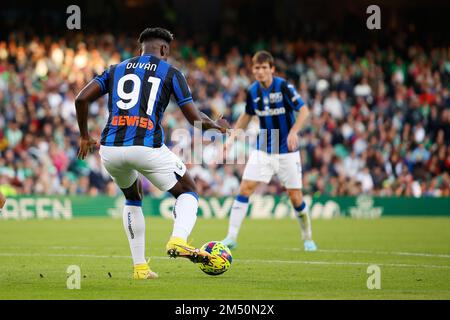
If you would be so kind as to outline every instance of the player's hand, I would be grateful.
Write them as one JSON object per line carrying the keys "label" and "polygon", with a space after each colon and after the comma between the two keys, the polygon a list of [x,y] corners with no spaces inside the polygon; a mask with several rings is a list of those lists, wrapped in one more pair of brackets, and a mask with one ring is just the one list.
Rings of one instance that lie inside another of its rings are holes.
{"label": "player's hand", "polygon": [[99,147],[99,146],[98,142],[90,137],[81,137],[79,141],[79,151],[77,157],[80,159],[85,159],[89,151],[92,151],[94,147]]}
{"label": "player's hand", "polygon": [[288,135],[287,141],[288,145],[288,148],[290,152],[295,152],[298,147],[298,135],[295,133],[290,132]]}
{"label": "player's hand", "polygon": [[222,116],[221,116],[215,121],[221,132],[222,133],[224,134],[227,133],[227,129],[230,129],[231,127],[228,121],[227,120],[222,118]]}

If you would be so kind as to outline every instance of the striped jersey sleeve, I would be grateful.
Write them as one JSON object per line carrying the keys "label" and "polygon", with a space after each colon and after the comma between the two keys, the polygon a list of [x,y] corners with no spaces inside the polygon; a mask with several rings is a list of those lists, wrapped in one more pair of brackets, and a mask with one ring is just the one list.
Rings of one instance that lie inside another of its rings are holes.
{"label": "striped jersey sleeve", "polygon": [[108,92],[109,82],[109,73],[110,68],[107,68],[101,75],[97,75],[94,79],[99,85],[100,86],[102,95],[106,94]]}
{"label": "striped jersey sleeve", "polygon": [[294,86],[286,81],[282,81],[284,82],[281,85],[281,89],[283,96],[283,97],[288,104],[293,110],[297,111],[304,105],[304,101],[302,99],[300,95],[297,91]]}
{"label": "striped jersey sleeve", "polygon": [[172,81],[172,87],[175,98],[177,103],[180,107],[188,103],[193,101],[192,95],[189,87],[186,80],[185,76],[178,70],[174,68],[174,71]]}
{"label": "striped jersey sleeve", "polygon": [[255,110],[254,112],[253,101],[252,96],[249,89],[248,91],[247,89],[247,96],[246,101],[245,112],[250,115],[256,115]]}

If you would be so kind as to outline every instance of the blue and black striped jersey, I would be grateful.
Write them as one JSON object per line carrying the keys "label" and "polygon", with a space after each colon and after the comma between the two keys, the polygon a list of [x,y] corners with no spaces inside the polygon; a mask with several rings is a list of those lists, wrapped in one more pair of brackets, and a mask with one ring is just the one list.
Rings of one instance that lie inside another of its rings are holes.
{"label": "blue and black striped jersey", "polygon": [[258,115],[260,122],[260,132],[257,141],[257,149],[270,153],[288,153],[287,139],[289,132],[296,120],[294,112],[300,110],[304,103],[294,86],[288,83],[285,79],[278,77],[274,77],[271,86],[266,89],[260,85],[260,83],[256,81],[248,88],[247,92],[246,113],[250,115]]}
{"label": "blue and black striped jersey", "polygon": [[180,107],[192,101],[192,96],[184,75],[170,64],[151,55],[146,55],[131,58],[109,68],[101,75],[94,78],[101,88],[103,94],[109,93],[108,102],[109,115],[107,123],[102,133],[101,144],[107,146],[130,146],[137,145],[158,148],[164,144],[164,133],[161,123],[164,112],[169,102],[171,94],[173,93]]}

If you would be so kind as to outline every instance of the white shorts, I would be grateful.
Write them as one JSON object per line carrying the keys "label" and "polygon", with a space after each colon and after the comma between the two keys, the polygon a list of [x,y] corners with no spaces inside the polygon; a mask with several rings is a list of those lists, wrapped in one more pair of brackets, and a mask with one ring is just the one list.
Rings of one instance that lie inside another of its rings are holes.
{"label": "white shorts", "polygon": [[276,174],[283,186],[289,189],[302,189],[302,170],[301,165],[300,152],[296,152],[280,154],[269,154],[263,151],[257,150],[251,151],[251,153],[243,174],[243,180],[258,181],[258,182],[269,183],[273,175]]}
{"label": "white shorts", "polygon": [[138,172],[145,176],[149,181],[162,191],[170,190],[186,172],[186,167],[180,159],[164,145],[159,148],[153,148],[142,146],[129,146],[125,147],[119,146],[105,146],[101,145],[99,153],[106,169],[121,189],[129,188],[138,178]]}

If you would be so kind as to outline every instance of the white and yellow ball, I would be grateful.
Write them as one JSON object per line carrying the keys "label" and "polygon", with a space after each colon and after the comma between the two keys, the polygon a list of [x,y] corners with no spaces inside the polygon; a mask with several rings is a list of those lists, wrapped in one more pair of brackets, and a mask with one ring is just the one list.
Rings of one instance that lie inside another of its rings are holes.
{"label": "white and yellow ball", "polygon": [[209,275],[219,275],[225,272],[230,268],[232,261],[232,255],[230,249],[225,245],[221,242],[217,241],[211,241],[204,244],[201,249],[213,255],[208,264],[199,264],[200,269],[204,272]]}

